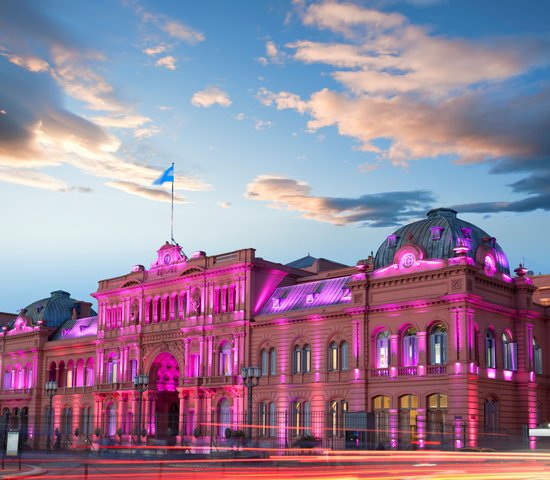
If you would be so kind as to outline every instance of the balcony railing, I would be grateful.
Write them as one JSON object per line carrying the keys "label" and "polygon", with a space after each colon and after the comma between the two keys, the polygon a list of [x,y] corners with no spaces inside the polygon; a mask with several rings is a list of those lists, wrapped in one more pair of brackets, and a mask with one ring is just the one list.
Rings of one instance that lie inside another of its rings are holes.
{"label": "balcony railing", "polygon": [[27,398],[33,395],[33,388],[25,388],[23,389],[13,389],[1,390],[0,393],[0,398]]}

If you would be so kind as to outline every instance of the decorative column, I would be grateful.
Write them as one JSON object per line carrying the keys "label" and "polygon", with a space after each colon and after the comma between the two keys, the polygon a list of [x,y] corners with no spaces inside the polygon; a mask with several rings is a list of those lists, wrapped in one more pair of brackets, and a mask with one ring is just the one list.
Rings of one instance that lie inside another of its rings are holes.
{"label": "decorative column", "polygon": [[417,375],[422,376],[426,375],[427,355],[427,332],[423,331],[421,332],[417,332],[418,350],[418,362]]}
{"label": "decorative column", "polygon": [[[209,335],[208,340],[208,349],[207,356],[208,354],[207,363],[207,373],[206,375],[210,377],[214,376],[213,365],[212,366],[213,360],[213,355],[214,337]],[[205,363],[205,359],[201,358],[201,365]]]}
{"label": "decorative column", "polygon": [[417,444],[419,449],[425,449],[426,429],[426,408],[418,408],[417,411]]}
{"label": "decorative column", "polygon": [[390,448],[393,450],[397,449],[398,445],[398,409],[389,409],[390,444]]}
{"label": "decorative column", "polygon": [[182,442],[182,438],[187,434],[184,429],[185,407],[185,403],[186,395],[184,392],[183,387],[178,387],[179,410],[178,427],[178,434],[177,441],[181,446]]}

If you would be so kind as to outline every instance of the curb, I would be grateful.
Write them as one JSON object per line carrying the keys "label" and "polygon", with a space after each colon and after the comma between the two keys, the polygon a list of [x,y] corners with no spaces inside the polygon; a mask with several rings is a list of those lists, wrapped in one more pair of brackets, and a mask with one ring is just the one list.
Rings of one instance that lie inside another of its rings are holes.
{"label": "curb", "polygon": [[41,467],[22,464],[24,465],[21,466],[30,469],[26,471],[17,472],[13,473],[9,473],[5,475],[0,474],[0,478],[5,479],[17,478],[26,477],[36,476],[44,474],[47,470]]}

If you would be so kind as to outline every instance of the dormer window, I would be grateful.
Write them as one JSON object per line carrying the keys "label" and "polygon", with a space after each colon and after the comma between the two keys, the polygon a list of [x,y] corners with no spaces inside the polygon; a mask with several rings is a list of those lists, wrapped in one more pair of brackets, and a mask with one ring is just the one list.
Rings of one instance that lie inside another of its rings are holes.
{"label": "dormer window", "polygon": [[395,248],[397,243],[397,240],[400,238],[396,235],[394,234],[387,236],[387,243],[388,247],[393,248]]}
{"label": "dormer window", "polygon": [[308,304],[312,304],[314,300],[317,295],[316,293],[309,293],[311,294],[307,294],[306,299],[306,303]]}
{"label": "dormer window", "polygon": [[351,299],[351,289],[348,287],[343,287],[343,293],[342,298],[343,300],[347,300]]}
{"label": "dormer window", "polygon": [[431,228],[430,226],[431,232],[431,239],[435,241],[440,240],[442,231],[444,230],[444,228],[440,226],[432,226]]}
{"label": "dormer window", "polygon": [[468,227],[462,227],[461,230],[463,235],[465,239],[471,239],[472,229]]}
{"label": "dormer window", "polygon": [[275,298],[272,298],[272,307],[275,308],[279,308],[281,305],[281,298],[277,297],[273,297]]}

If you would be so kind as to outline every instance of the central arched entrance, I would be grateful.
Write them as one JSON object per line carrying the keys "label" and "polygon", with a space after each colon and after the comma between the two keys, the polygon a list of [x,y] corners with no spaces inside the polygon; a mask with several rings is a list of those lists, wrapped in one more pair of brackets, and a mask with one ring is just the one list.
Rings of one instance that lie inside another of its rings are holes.
{"label": "central arched entrance", "polygon": [[179,384],[180,374],[178,362],[172,354],[165,352],[158,355],[152,363],[149,374],[149,389],[157,392],[154,411],[152,411],[150,433],[158,438],[165,438],[172,437],[179,434],[179,402],[177,388]]}

